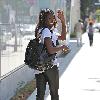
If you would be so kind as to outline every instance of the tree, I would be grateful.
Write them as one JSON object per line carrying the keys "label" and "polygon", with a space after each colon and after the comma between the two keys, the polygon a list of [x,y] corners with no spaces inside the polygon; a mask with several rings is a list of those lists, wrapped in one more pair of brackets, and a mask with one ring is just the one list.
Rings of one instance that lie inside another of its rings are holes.
{"label": "tree", "polygon": [[88,17],[90,12],[93,11],[94,11],[95,7],[94,5],[97,0],[80,0],[81,2],[81,16],[83,20],[87,17]]}

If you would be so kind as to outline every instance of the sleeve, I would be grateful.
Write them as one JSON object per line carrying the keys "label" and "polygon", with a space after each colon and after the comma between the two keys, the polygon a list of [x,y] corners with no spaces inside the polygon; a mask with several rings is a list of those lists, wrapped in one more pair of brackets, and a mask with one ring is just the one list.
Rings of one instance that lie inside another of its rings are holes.
{"label": "sleeve", "polygon": [[48,37],[52,38],[51,37],[51,33],[49,29],[47,28],[45,28],[42,32],[42,34],[43,38]]}
{"label": "sleeve", "polygon": [[48,28],[44,28],[46,29],[43,29],[41,36],[41,41],[44,45],[44,40],[46,37],[50,37],[51,39],[51,33],[49,29]]}

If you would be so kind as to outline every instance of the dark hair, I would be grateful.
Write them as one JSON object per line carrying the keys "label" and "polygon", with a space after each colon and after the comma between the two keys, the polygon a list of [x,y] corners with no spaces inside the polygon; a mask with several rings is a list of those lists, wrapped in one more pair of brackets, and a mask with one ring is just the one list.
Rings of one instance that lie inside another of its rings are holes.
{"label": "dark hair", "polygon": [[91,22],[88,24],[91,26],[94,24]]}
{"label": "dark hair", "polygon": [[36,28],[35,31],[35,37],[37,37],[38,32],[39,34],[39,29],[41,29],[49,26],[46,25],[46,20],[49,14],[55,15],[54,14],[54,13],[51,9],[47,8],[46,9],[42,9],[39,14],[39,23],[38,23]]}
{"label": "dark hair", "polygon": [[81,18],[80,20],[79,18],[78,22],[82,22]]}

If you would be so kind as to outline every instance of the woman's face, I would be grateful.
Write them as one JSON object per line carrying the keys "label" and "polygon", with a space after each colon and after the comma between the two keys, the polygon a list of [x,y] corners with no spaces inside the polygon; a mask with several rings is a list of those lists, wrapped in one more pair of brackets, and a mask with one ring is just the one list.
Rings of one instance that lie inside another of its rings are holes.
{"label": "woman's face", "polygon": [[52,28],[54,25],[55,19],[54,15],[50,14],[48,14],[46,22],[47,27]]}

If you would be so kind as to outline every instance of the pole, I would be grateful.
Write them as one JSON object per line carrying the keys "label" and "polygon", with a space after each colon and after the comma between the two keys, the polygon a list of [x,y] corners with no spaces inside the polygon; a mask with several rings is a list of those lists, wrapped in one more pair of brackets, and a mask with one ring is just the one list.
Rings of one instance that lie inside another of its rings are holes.
{"label": "pole", "polygon": [[0,39],[0,78],[1,76],[1,37]]}
{"label": "pole", "polygon": [[68,40],[70,40],[70,35],[72,31],[72,19],[73,15],[72,17],[72,12],[74,4],[74,0],[71,0],[70,13],[70,18],[69,27],[69,31]]}
{"label": "pole", "polygon": [[17,27],[14,23],[15,32],[14,30],[15,39],[14,50],[15,53],[17,50]]}
{"label": "pole", "polygon": [[70,38],[69,29],[69,18],[70,20],[69,16],[71,16],[67,14],[67,11],[70,10],[68,6],[69,6],[69,4],[68,0],[66,0],[66,26],[67,24],[66,30],[68,34],[66,36],[66,44],[69,45]]}
{"label": "pole", "polygon": [[1,76],[1,47],[2,49],[1,44],[1,25],[0,28],[0,78]]}

